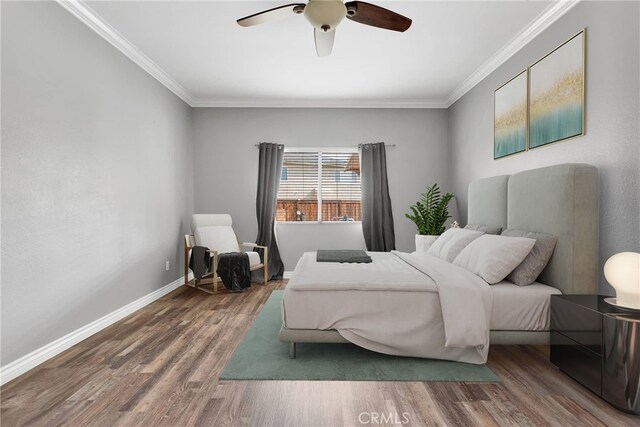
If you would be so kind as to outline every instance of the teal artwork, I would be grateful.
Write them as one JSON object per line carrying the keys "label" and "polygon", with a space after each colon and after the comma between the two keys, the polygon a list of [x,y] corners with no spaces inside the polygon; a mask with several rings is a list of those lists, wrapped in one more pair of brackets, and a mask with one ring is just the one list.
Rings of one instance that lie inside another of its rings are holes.
{"label": "teal artwork", "polygon": [[553,110],[537,116],[536,118],[531,120],[530,129],[530,147],[533,148],[574,136],[582,134],[582,105],[571,105],[563,106]]}
{"label": "teal artwork", "polygon": [[565,139],[584,134],[584,36],[584,30],[530,67],[529,148],[534,148]]}
{"label": "teal artwork", "polygon": [[495,91],[494,100],[494,159],[496,159],[520,152],[525,151],[527,146],[527,71],[525,70],[502,86]]}
{"label": "teal artwork", "polygon": [[495,136],[494,149],[494,158],[498,158],[523,151],[526,149],[526,129],[524,126],[523,128],[519,128],[508,131]]}

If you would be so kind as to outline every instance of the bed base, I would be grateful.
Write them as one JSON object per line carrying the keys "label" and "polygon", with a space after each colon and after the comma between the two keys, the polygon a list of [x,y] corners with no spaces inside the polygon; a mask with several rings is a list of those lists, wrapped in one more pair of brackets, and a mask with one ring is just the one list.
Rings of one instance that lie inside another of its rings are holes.
{"label": "bed base", "polygon": [[[336,330],[320,330],[290,329],[281,327],[278,337],[281,342],[289,343],[289,358],[296,358],[296,343],[350,343]],[[549,345],[549,331],[490,331],[490,343],[493,345]]]}

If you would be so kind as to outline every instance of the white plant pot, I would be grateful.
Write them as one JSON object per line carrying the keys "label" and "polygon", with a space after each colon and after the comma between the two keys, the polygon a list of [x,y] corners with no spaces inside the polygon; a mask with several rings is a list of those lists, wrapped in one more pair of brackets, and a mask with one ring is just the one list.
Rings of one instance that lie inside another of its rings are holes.
{"label": "white plant pot", "polygon": [[429,248],[435,241],[439,236],[435,235],[423,235],[415,234],[415,242],[416,252],[427,252]]}

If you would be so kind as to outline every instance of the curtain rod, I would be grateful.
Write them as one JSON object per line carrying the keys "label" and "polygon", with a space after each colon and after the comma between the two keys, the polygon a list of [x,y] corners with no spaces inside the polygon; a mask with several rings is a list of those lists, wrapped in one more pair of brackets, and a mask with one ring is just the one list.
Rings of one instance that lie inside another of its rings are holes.
{"label": "curtain rod", "polygon": [[[351,146],[346,146],[344,147],[317,147],[320,148],[334,149],[337,148],[354,148]],[[396,144],[385,144],[385,147],[396,148]],[[256,148],[259,148],[260,144],[254,144],[255,149]],[[358,143],[357,148],[359,148],[366,144],[359,144]],[[295,147],[298,148],[314,148],[312,147]]]}

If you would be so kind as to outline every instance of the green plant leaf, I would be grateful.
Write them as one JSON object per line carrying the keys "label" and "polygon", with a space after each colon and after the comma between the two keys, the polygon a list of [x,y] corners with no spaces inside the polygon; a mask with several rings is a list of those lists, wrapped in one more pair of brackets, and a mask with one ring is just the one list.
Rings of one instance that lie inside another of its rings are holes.
{"label": "green plant leaf", "polygon": [[445,223],[450,216],[448,210],[448,204],[454,196],[453,193],[447,193],[442,196],[437,183],[427,188],[415,205],[410,206],[411,214],[404,214],[407,218],[414,222],[417,228],[418,234],[425,235],[440,235],[445,231],[446,227]]}

